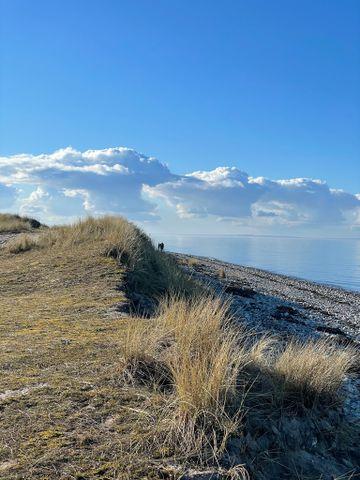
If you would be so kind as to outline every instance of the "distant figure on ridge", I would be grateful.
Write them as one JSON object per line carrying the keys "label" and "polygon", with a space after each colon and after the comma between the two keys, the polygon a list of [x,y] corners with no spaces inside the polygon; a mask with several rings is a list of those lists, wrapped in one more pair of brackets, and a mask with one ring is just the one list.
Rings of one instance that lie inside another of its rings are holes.
{"label": "distant figure on ridge", "polygon": [[158,250],[162,252],[164,249],[164,243],[162,242],[160,243],[158,243]]}

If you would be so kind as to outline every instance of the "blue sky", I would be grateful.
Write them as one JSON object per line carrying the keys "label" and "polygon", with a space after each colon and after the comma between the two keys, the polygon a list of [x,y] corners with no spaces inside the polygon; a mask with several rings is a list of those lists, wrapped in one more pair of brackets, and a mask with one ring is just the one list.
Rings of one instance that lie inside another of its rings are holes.
{"label": "blue sky", "polygon": [[70,145],[77,149],[102,148],[122,145],[134,148],[170,164],[173,171],[180,173],[231,164],[256,176],[263,175],[272,178],[306,177],[325,178],[333,187],[343,188],[354,193],[360,190],[359,170],[360,144],[360,3],[356,0],[283,0],[181,1],[173,0],[83,1],[1,0],[2,33],[1,114],[1,137],[0,152],[4,154],[49,152]]}
{"label": "blue sky", "polygon": [[[145,189],[128,209],[114,208],[116,212],[128,214],[139,207],[138,218],[146,217],[150,211],[143,202],[155,201],[174,208],[185,218],[215,216],[223,220],[241,217],[250,210],[266,218],[285,217],[288,222],[305,217],[311,225],[327,215],[335,225],[341,217],[330,212],[358,209],[357,197],[338,203],[338,198],[304,182],[261,184],[267,195],[254,196],[252,180],[247,181],[242,172],[276,181],[305,177],[325,180],[328,186],[354,194],[360,193],[360,3],[356,0],[205,0],[86,0],[1,0],[0,154],[4,158],[0,172],[0,198],[5,199],[0,210],[34,208],[34,200],[56,198],[66,190],[67,200],[76,199],[98,211],[104,211],[96,203],[102,193],[93,188],[100,183],[95,175],[117,175],[110,189],[120,199],[125,183],[118,182],[122,161],[135,161],[134,171],[138,176],[136,192],[140,191],[143,172],[138,170],[138,162],[122,153],[100,154],[89,156],[88,149],[105,150],[120,146],[130,147],[169,165],[169,179],[163,171],[160,181],[173,180],[172,185],[156,187],[156,180],[147,181]],[[234,216],[233,208],[213,208],[209,197],[198,198],[191,189],[217,191],[240,184],[244,177],[249,196],[244,203],[243,195],[232,197],[227,189],[216,201],[238,201],[240,214]],[[307,196],[310,187],[316,189],[317,209],[309,214],[311,200],[289,200],[288,189],[300,187]],[[73,177],[64,179],[63,174],[80,162],[87,178],[76,183]],[[221,166],[228,168],[210,175],[193,175],[191,182],[180,176],[197,171],[212,171]],[[49,183],[49,168],[57,170],[64,184]],[[73,154],[63,153],[53,157],[53,151],[73,146]],[[26,153],[26,160],[16,161],[14,155]],[[40,168],[45,172],[41,177],[33,173]],[[201,210],[195,205],[198,200],[203,202]],[[160,216],[157,210],[150,213],[155,217]],[[18,167],[9,173],[10,164]],[[261,182],[255,180],[257,192]],[[44,161],[38,155],[48,154]]]}

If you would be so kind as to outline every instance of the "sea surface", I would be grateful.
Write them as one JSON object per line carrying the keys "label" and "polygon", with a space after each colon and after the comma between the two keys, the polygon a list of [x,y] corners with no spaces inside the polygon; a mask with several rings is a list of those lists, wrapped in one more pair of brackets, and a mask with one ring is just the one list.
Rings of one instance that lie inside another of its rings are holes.
{"label": "sea surface", "polygon": [[356,291],[360,291],[360,239],[316,239],[289,237],[263,236],[221,236],[191,235],[156,235],[153,239],[157,242],[164,241],[166,250],[171,251],[215,258],[232,263],[268,270],[273,272],[297,277],[321,283],[337,286]]}

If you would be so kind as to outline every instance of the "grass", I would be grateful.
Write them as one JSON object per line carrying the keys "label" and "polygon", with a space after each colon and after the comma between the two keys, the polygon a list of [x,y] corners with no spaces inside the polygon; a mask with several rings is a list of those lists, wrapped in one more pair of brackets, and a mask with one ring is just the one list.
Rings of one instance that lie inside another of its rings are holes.
{"label": "grass", "polygon": [[[242,435],[249,406],[263,410],[266,397],[268,412],[282,408],[278,399],[309,403],[308,398],[318,401],[336,398],[339,388],[353,361],[353,353],[348,349],[338,350],[322,343],[281,347],[275,338],[257,337],[234,326],[227,303],[197,286],[167,254],[156,251],[147,236],[132,224],[121,218],[106,217],[81,221],[72,226],[49,228],[34,236],[19,236],[0,251],[0,369],[0,408],[2,419],[0,430],[0,477],[8,480],[24,478],[103,479],[179,478],[189,465],[198,466],[221,460],[230,436]],[[116,312],[116,305],[124,301],[124,282],[130,288],[159,299],[158,310],[154,318],[120,317]],[[248,478],[245,468],[238,466],[233,471],[236,478]]]}
{"label": "grass", "polygon": [[[2,419],[0,431],[0,478],[144,478],[158,478],[158,458],[166,454],[154,439],[154,425],[160,424],[166,403],[161,393],[148,392],[146,387],[124,386],[119,366],[123,347],[133,326],[134,318],[121,318],[114,307],[125,300],[123,288],[126,279],[139,290],[155,296],[183,287],[183,294],[188,297],[195,288],[192,281],[179,270],[167,255],[154,250],[150,241],[141,231],[124,220],[107,218],[97,220],[89,219],[69,227],[53,227],[27,239],[26,252],[23,247],[23,236],[17,237],[11,247],[0,249],[0,366],[2,374],[0,378],[0,393],[9,392],[0,401]],[[20,249],[13,249],[15,244],[21,245]]]}
{"label": "grass", "polygon": [[172,448],[189,456],[196,456],[201,463],[221,457],[225,450],[227,439],[232,435],[241,435],[247,408],[261,401],[261,405],[254,407],[262,414],[281,410],[284,405],[314,408],[317,402],[325,406],[339,399],[338,393],[342,383],[355,361],[355,352],[346,348],[339,350],[321,341],[305,344],[290,343],[283,348],[274,337],[264,336],[256,337],[249,332],[234,327],[229,311],[229,305],[220,298],[212,295],[203,295],[189,300],[178,296],[165,298],[160,305],[158,313],[152,322],[140,319],[134,324],[123,348],[123,367],[134,386],[137,380],[157,390],[161,386],[167,386],[169,409],[168,417],[172,419],[167,428],[169,432]]}
{"label": "grass", "polygon": [[34,239],[30,234],[22,233],[17,236],[11,239],[7,242],[6,249],[7,249],[9,253],[11,253],[15,254],[25,252],[32,249],[34,245]]}
{"label": "grass", "polygon": [[229,323],[228,306],[218,298],[208,295],[189,299],[178,296],[166,297],[160,304],[158,314],[152,322],[140,318],[132,327],[123,346],[123,361],[124,377],[130,379],[132,385],[146,383],[155,390],[166,386],[167,397],[164,409],[167,435],[163,442],[173,451],[186,456],[195,456],[202,462],[223,453],[228,436],[237,431],[241,422],[241,411],[242,394],[238,387],[238,374],[250,359],[240,343],[240,339]]}
{"label": "grass", "polygon": [[281,396],[290,399],[294,398],[299,402],[306,405],[312,405],[320,399],[334,399],[342,384],[345,377],[351,369],[355,362],[355,352],[348,348],[339,349],[324,341],[316,341],[305,343],[291,342],[285,347],[277,358],[273,366],[273,372],[278,379],[279,391]]}
{"label": "grass", "polygon": [[226,272],[224,268],[222,268],[220,269],[218,274],[219,278],[224,279],[226,278]]}
{"label": "grass", "polygon": [[193,422],[206,411],[215,416],[218,412],[226,411],[226,407],[236,395],[237,378],[239,370],[244,361],[242,351],[239,347],[238,337],[231,327],[227,318],[228,306],[218,298],[210,296],[203,296],[189,301],[182,298],[175,298],[166,299],[161,306],[157,320],[161,334],[170,339],[167,360],[171,370],[180,413],[186,418],[191,417]]}
{"label": "grass", "polygon": [[195,258],[190,258],[187,260],[187,264],[190,266],[194,266],[199,265],[200,262]]}
{"label": "grass", "polygon": [[22,236],[17,237],[8,248],[0,249],[0,271],[2,280],[0,287],[1,336],[0,363],[3,374],[0,380],[0,392],[9,392],[1,401],[2,421],[0,432],[0,478],[58,478],[142,478],[144,474],[157,479],[159,468],[156,461],[161,447],[153,440],[155,419],[165,410],[163,396],[137,387],[129,388],[123,385],[119,368],[123,345],[127,343],[135,319],[120,319],[113,307],[124,301],[124,293],[119,288],[127,278],[141,290],[156,295],[184,285],[184,295],[189,295],[194,286],[166,255],[154,251],[150,241],[140,230],[121,219],[106,218],[97,220],[89,219],[70,227],[53,227],[34,237],[27,237],[25,250]]}
{"label": "grass", "polygon": [[42,225],[37,220],[30,218],[26,217],[22,217],[18,215],[0,213],[0,233],[10,232],[13,233],[19,232],[28,231],[39,228]]}
{"label": "grass", "polygon": [[18,253],[22,251],[31,249],[46,250],[53,248],[72,249],[82,245],[85,249],[92,246],[105,256],[112,257],[125,266],[130,271],[129,282],[129,288],[151,296],[158,296],[165,293],[180,291],[189,295],[196,290],[196,285],[178,267],[175,261],[168,255],[155,249],[150,239],[137,227],[133,224],[120,217],[105,216],[97,219],[91,217],[68,226],[54,227],[45,231],[40,235],[32,238],[21,236],[14,238],[8,245],[8,250],[12,253]]}

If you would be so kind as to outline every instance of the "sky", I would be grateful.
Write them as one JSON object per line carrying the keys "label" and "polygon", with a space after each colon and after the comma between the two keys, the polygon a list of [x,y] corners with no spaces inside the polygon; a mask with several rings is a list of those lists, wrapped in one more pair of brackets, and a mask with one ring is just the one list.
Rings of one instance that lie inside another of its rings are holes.
{"label": "sky", "polygon": [[0,0],[0,60],[0,211],[17,211],[36,214],[48,223],[71,220],[84,214],[119,213],[159,231],[189,231],[237,233],[261,232],[302,233],[315,230],[319,233],[351,235],[359,231],[360,215],[360,139],[360,3],[356,0],[222,0],[155,0],[60,0]]}

